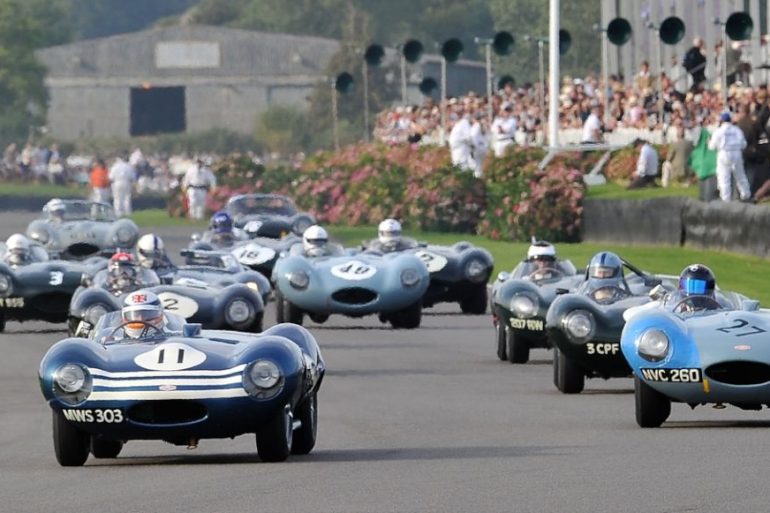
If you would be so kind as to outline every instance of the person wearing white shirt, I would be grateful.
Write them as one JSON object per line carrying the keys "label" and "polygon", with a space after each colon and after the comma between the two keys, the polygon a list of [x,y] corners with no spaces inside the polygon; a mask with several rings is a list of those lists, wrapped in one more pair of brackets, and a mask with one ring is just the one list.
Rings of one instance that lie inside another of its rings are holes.
{"label": "person wearing white shirt", "polygon": [[502,157],[510,146],[514,145],[517,128],[517,123],[513,114],[513,105],[507,102],[502,105],[498,116],[494,119],[490,129],[491,133],[493,150],[496,157]]}
{"label": "person wearing white shirt", "polygon": [[745,172],[742,153],[747,144],[743,131],[732,123],[730,112],[724,112],[720,118],[720,125],[709,138],[708,148],[717,152],[717,166],[716,171],[717,181],[720,197],[723,201],[732,201],[732,178],[734,177],[741,201],[748,201],[751,197],[750,186]]}
{"label": "person wearing white shirt", "polygon": [[581,143],[593,144],[602,142],[602,126],[600,118],[601,113],[601,109],[600,105],[595,105],[591,107],[591,112],[584,122],[582,130],[582,136]]}
{"label": "person wearing white shirt", "polygon": [[483,175],[483,166],[489,147],[489,136],[485,127],[485,121],[486,113],[482,111],[477,111],[475,118],[470,130],[471,141],[473,149],[472,155],[474,176],[480,179]]}
{"label": "person wearing white shirt", "polygon": [[470,113],[463,113],[451,129],[449,137],[449,144],[451,155],[453,165],[463,170],[473,171],[471,131]]}
{"label": "person wearing white shirt", "polygon": [[206,201],[209,190],[217,185],[215,176],[209,167],[199,158],[186,171],[182,181],[182,185],[185,189],[188,201],[188,214],[191,219],[200,220],[204,218]]}
{"label": "person wearing white shirt", "polygon": [[636,168],[632,176],[632,180],[627,189],[641,188],[655,185],[655,179],[658,174],[658,164],[659,162],[657,153],[653,147],[647,142],[641,139],[636,139],[633,146],[640,149]]}
{"label": "person wearing white shirt", "polygon": [[122,155],[115,160],[109,172],[114,208],[116,216],[121,217],[130,215],[132,211],[132,194],[133,184],[136,180],[136,174],[134,168],[125,160],[126,156]]}

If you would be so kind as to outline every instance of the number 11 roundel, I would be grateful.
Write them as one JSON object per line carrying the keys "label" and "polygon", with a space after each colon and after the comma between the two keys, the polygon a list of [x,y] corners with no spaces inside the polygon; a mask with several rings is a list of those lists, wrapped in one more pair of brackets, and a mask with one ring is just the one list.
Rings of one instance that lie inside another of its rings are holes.
{"label": "number 11 roundel", "polygon": [[201,364],[206,360],[206,354],[188,345],[179,343],[168,343],[160,345],[149,351],[136,356],[134,359],[135,364],[143,369],[162,371],[177,371],[191,368]]}

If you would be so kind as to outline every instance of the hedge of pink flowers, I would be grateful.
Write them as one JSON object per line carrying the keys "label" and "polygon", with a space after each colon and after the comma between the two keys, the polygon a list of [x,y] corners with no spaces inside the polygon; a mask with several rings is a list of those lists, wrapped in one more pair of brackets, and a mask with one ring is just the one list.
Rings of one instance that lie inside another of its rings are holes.
{"label": "hedge of pink flowers", "polygon": [[543,171],[538,171],[536,165],[543,155],[541,150],[519,150],[499,159],[489,159],[484,179],[475,178],[472,174],[452,167],[447,149],[437,147],[389,146],[378,144],[360,144],[335,152],[322,152],[308,159],[300,169],[282,167],[265,169],[246,159],[225,159],[216,171],[221,186],[208,197],[211,212],[221,208],[231,195],[253,191],[275,192],[293,197],[299,207],[312,213],[324,224],[372,225],[387,217],[397,218],[409,227],[427,230],[485,234],[494,239],[525,240],[532,235],[554,241],[578,240],[583,192],[581,172],[558,161]]}

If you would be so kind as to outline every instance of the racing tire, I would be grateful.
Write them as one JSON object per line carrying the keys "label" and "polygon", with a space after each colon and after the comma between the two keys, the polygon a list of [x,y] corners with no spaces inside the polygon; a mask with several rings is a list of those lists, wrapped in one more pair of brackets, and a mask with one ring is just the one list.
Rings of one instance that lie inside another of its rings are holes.
{"label": "racing tire", "polygon": [[557,387],[563,394],[577,394],[583,392],[585,381],[585,375],[581,368],[575,364],[572,360],[565,356],[559,349],[554,349],[560,352],[557,362],[558,363],[557,372],[558,373],[557,380],[558,382]]}
{"label": "racing tire", "polygon": [[526,363],[529,359],[530,348],[526,340],[521,335],[517,335],[513,329],[508,329],[506,333],[506,349],[508,361],[513,364],[521,364]]}
{"label": "racing tire", "polygon": [[411,305],[390,315],[390,322],[393,328],[400,329],[414,329],[419,327],[421,323],[422,309],[422,304],[420,300]]}
{"label": "racing tire", "polygon": [[4,312],[0,312],[0,333],[4,332],[6,327],[6,320]]}
{"label": "racing tire", "polygon": [[68,328],[68,336],[75,337],[77,333],[78,328],[80,324],[80,319],[73,317],[69,317],[67,322]]}
{"label": "racing tire", "polygon": [[304,313],[300,308],[293,304],[284,298],[283,303],[283,316],[284,322],[293,323],[301,326],[303,322]]}
{"label": "racing tire", "polygon": [[118,440],[109,440],[94,436],[92,435],[91,440],[90,450],[94,457],[98,459],[105,459],[116,458],[122,450],[123,442]]}
{"label": "racing tire", "polygon": [[296,411],[296,416],[301,422],[301,426],[294,432],[291,453],[303,455],[311,452],[315,445],[317,434],[318,406],[317,392],[314,391],[299,405]]}
{"label": "racing tire", "polygon": [[276,319],[276,323],[278,324],[286,322],[284,318],[284,300],[282,295],[277,288],[275,291],[275,299]]}
{"label": "racing tire", "polygon": [[555,387],[559,390],[561,390],[559,382],[558,364],[558,360],[560,355],[559,349],[554,348],[553,353],[553,383]]}
{"label": "racing tire", "polygon": [[507,361],[506,334],[506,328],[502,321],[498,320],[496,327],[496,338],[497,350],[496,350],[498,359],[502,361]]}
{"label": "racing tire", "polygon": [[655,390],[641,380],[638,376],[634,376],[635,394],[635,413],[637,424],[643,428],[655,428],[659,427],[666,421],[670,414],[671,410],[671,402],[669,398]]}
{"label": "racing tire", "polygon": [[287,405],[276,413],[271,420],[259,428],[256,434],[256,444],[259,457],[265,462],[281,462],[286,460],[291,452],[293,439],[293,421],[290,406]]}
{"label": "racing tire", "polygon": [[88,434],[80,430],[67,420],[62,412],[53,411],[53,438],[55,455],[58,462],[61,466],[82,466],[87,460],[90,450],[90,438]]}
{"label": "racing tire", "polygon": [[488,303],[487,284],[483,282],[483,284],[467,289],[460,301],[460,307],[462,312],[466,314],[480,315],[486,313]]}
{"label": "racing tire", "polygon": [[263,330],[263,316],[264,316],[263,312],[259,312],[261,313],[257,313],[253,322],[249,329],[250,332],[255,333],[261,333]]}
{"label": "racing tire", "polygon": [[318,324],[322,324],[326,322],[329,318],[329,315],[323,314],[315,314],[309,313],[308,315],[312,321]]}

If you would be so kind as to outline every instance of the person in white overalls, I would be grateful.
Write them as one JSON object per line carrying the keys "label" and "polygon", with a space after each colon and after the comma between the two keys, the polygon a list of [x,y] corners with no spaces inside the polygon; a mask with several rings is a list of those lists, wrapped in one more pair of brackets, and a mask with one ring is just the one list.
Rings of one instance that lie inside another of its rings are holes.
{"label": "person in white overalls", "polygon": [[124,156],[120,156],[115,161],[109,171],[109,180],[110,178],[115,213],[117,217],[122,217],[130,215],[132,211],[132,199],[133,185],[136,180],[136,176],[134,168],[126,161]]}
{"label": "person in white overalls", "polygon": [[209,167],[205,165],[202,159],[196,159],[195,163],[189,167],[184,176],[182,184],[186,191],[188,202],[188,210],[190,219],[200,220],[204,218],[207,196],[210,189],[216,186],[216,179],[213,173]]}
{"label": "person in white overalls", "polygon": [[748,201],[751,197],[750,186],[744,168],[742,151],[748,145],[741,129],[732,124],[730,112],[724,112],[720,118],[720,125],[711,136],[708,145],[709,149],[717,151],[717,166],[716,170],[718,187],[721,200],[730,202],[732,198],[732,178],[734,177],[741,201]]}

